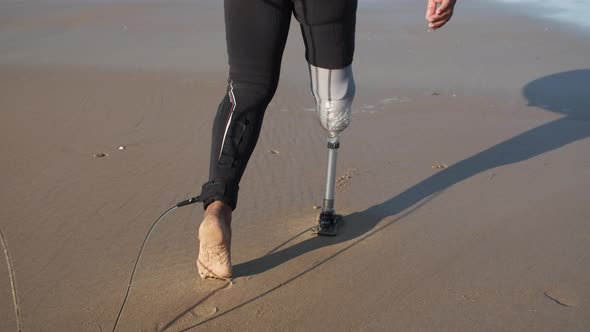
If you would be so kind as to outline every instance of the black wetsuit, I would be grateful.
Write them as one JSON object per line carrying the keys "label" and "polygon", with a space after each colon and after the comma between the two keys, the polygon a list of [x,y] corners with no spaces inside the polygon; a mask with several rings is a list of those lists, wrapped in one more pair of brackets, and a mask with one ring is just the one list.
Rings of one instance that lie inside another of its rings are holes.
{"label": "black wetsuit", "polygon": [[224,0],[227,47],[230,68],[227,92],[218,109],[213,126],[212,144],[209,181],[204,185],[201,196],[204,200],[204,207],[216,200],[221,200],[235,209],[237,203],[238,185],[258,139],[265,110],[274,95],[278,83],[282,56],[286,42],[292,14],[299,21],[306,49],[306,60],[313,66],[328,69],[341,69],[351,64],[353,59],[357,0]]}

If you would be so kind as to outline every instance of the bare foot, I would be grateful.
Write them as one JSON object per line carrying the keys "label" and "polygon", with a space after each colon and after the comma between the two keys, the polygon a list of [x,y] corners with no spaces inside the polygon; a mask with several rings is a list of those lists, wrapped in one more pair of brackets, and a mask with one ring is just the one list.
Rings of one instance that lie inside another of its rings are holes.
{"label": "bare foot", "polygon": [[230,253],[231,247],[231,208],[223,202],[215,201],[208,206],[205,212],[204,218],[199,228],[198,236],[200,241],[199,252],[197,263],[200,278],[229,279],[232,274],[231,257]]}

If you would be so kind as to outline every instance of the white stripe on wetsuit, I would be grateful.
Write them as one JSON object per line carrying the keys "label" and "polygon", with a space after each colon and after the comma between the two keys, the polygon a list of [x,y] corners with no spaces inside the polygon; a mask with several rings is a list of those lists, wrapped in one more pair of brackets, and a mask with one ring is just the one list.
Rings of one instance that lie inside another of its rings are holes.
{"label": "white stripe on wetsuit", "polygon": [[232,107],[229,114],[224,133],[220,150],[218,160],[220,160],[222,153],[226,137],[230,126],[234,111],[237,105],[234,93],[233,92],[233,81],[230,80],[230,89],[228,93]]}
{"label": "white stripe on wetsuit", "polygon": [[310,65],[311,89],[317,101],[326,101],[341,100],[352,97],[350,96],[354,94],[354,87],[350,86],[351,82],[353,85],[352,72],[352,65],[341,69],[326,69]]}

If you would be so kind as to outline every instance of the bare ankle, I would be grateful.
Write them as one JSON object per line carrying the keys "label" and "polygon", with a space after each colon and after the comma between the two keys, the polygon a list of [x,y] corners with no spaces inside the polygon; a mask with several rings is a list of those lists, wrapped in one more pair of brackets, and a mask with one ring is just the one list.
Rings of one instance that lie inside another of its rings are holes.
{"label": "bare ankle", "polygon": [[231,219],[232,210],[230,206],[225,203],[221,201],[214,201],[208,205],[206,210],[205,212],[205,216],[212,216],[216,218],[222,219],[229,222]]}

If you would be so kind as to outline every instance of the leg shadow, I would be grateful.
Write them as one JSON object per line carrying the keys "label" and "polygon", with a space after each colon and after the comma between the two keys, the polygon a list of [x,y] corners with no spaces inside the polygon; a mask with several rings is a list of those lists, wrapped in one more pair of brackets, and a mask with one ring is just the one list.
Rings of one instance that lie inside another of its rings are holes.
{"label": "leg shadow", "polygon": [[[274,251],[262,257],[234,266],[235,276],[247,276],[264,272],[305,253],[324,247],[351,240],[358,239],[352,245],[363,240],[408,215],[446,189],[468,178],[497,167],[524,161],[590,136],[590,114],[590,70],[577,70],[544,77],[529,83],[523,89],[523,95],[528,99],[531,106],[538,106],[553,112],[564,114],[564,117],[534,128],[461,161],[433,175],[390,199],[362,211],[344,216],[345,226],[341,233],[335,238],[314,237],[279,251]],[[405,212],[380,228],[374,228],[385,218]]]}
{"label": "leg shadow", "polygon": [[[446,189],[468,178],[496,167],[523,161],[572,143],[590,137],[590,84],[590,70],[577,70],[548,76],[532,81],[523,88],[523,95],[528,99],[531,106],[539,106],[547,110],[564,114],[564,117],[527,131],[451,166],[435,174],[388,200],[362,211],[345,216],[346,222],[342,234],[334,238],[314,237],[282,250],[277,250],[295,238],[289,239],[265,256],[234,266],[235,276],[254,275],[268,270],[307,252],[349,240],[353,241],[310,267],[261,293],[225,311],[201,321],[180,331],[188,331],[229,314],[277,290],[338,256],[366,239],[397,222],[429,202]],[[165,326],[170,326],[179,318],[204,301],[200,301]],[[377,226],[383,219],[398,214],[398,217],[384,224]]]}

